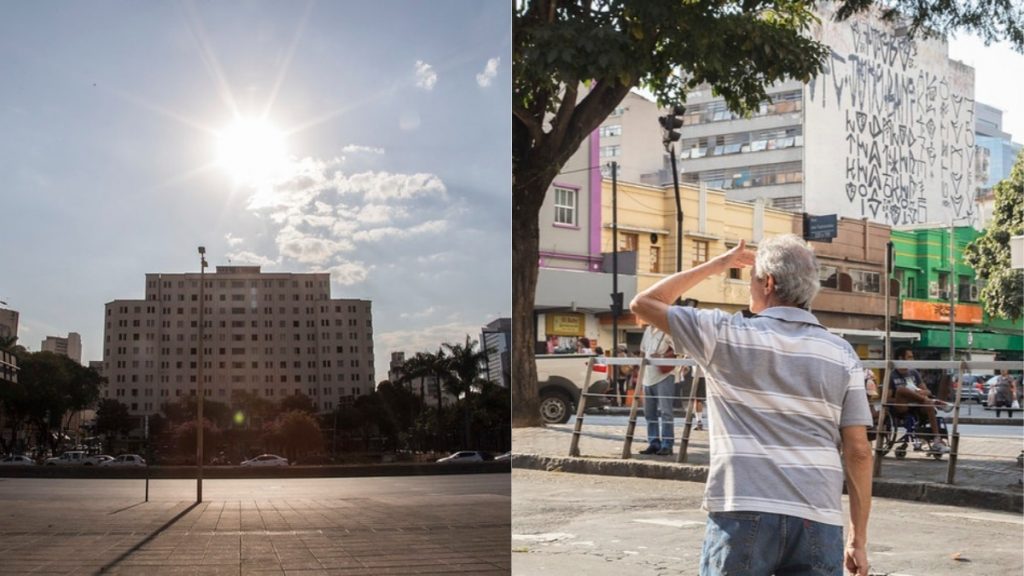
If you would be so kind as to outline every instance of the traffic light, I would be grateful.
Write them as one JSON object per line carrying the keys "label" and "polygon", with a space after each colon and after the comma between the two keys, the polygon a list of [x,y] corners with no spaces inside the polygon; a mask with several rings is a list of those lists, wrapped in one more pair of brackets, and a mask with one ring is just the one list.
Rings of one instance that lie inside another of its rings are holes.
{"label": "traffic light", "polygon": [[681,105],[673,105],[671,109],[670,113],[664,116],[659,117],[658,121],[664,131],[663,142],[666,146],[671,143],[680,140],[680,134],[677,130],[684,124],[680,117],[685,112],[685,108]]}
{"label": "traffic light", "polygon": [[611,314],[614,316],[622,316],[623,312],[623,292],[611,292]]}

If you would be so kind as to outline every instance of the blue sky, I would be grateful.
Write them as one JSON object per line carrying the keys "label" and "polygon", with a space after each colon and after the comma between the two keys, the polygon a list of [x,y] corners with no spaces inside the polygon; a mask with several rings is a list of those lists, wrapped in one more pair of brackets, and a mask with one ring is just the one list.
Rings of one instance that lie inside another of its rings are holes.
{"label": "blue sky", "polygon": [[[445,1],[313,2],[7,2],[0,11],[0,194],[4,241],[0,245],[0,299],[21,313],[20,342],[35,351],[47,335],[83,334],[83,361],[102,359],[103,304],[111,300],[143,297],[145,273],[198,272],[197,246],[205,245],[210,266],[259,262],[267,272],[332,271],[332,296],[373,300],[377,377],[383,380],[391,350],[435,350],[442,341],[460,341],[494,318],[510,315],[510,3],[494,0],[483,2]],[[218,163],[218,137],[237,117],[259,119],[283,133],[288,156],[279,174],[241,183]]]}

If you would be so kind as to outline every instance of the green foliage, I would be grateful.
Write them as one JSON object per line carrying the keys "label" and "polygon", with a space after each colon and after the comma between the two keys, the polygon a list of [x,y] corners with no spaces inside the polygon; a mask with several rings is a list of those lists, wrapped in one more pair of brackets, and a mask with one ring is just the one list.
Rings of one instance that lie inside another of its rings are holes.
{"label": "green foliage", "polygon": [[136,420],[130,414],[128,407],[115,399],[107,399],[100,400],[97,410],[96,415],[95,433],[110,436],[122,436],[127,434],[136,424]]}
{"label": "green foliage", "polygon": [[993,217],[984,234],[969,245],[965,252],[965,260],[986,283],[980,294],[989,315],[1015,320],[1022,316],[1024,304],[1024,271],[1012,269],[1009,243],[1012,236],[1024,235],[1024,152],[1018,155],[1009,177],[994,186],[995,204]]}
{"label": "green foliage", "polygon": [[276,424],[275,436],[287,453],[289,459],[294,459],[300,455],[318,452],[323,449],[323,437],[317,420],[308,412],[301,410],[292,410],[280,416]]}
{"label": "green foliage", "polygon": [[[178,453],[190,458],[193,463],[197,444],[196,424],[194,418],[179,425],[175,428],[175,447]],[[216,448],[221,441],[222,431],[209,419],[203,418],[203,441],[204,463],[208,462],[216,453]]]}
{"label": "green foliage", "polygon": [[284,397],[280,402],[280,408],[281,412],[302,411],[314,416],[318,412],[311,398],[301,393]]}
{"label": "green foliage", "polygon": [[922,2],[918,0],[889,0],[883,4],[873,0],[847,0],[840,5],[837,15],[838,19],[844,19],[873,5],[881,5],[883,19],[891,21],[901,20],[907,23],[909,35],[920,33],[943,36],[961,30],[976,34],[987,43],[1006,39],[1018,51],[1024,52],[1024,5],[1008,0],[978,0],[971,2]]}

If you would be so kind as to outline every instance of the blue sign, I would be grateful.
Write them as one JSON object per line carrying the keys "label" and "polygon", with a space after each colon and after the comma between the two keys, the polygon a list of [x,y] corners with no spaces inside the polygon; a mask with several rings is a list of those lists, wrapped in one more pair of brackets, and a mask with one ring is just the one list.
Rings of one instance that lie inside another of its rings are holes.
{"label": "blue sign", "polygon": [[829,242],[837,236],[838,220],[836,214],[821,216],[804,215],[804,239],[808,241]]}

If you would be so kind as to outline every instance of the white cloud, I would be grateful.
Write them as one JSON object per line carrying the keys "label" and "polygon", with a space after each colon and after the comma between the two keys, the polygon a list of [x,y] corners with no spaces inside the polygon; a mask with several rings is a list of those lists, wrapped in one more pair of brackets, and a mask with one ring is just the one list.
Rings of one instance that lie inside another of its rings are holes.
{"label": "white cloud", "polygon": [[278,264],[278,262],[268,257],[245,251],[238,252],[231,252],[226,255],[229,261],[235,264],[246,265],[252,265],[269,266]]}
{"label": "white cloud", "polygon": [[432,66],[420,60],[416,60],[415,69],[416,86],[431,92],[437,82],[437,75]]}
{"label": "white cloud", "polygon": [[347,145],[341,150],[345,153],[356,154],[363,154],[384,155],[385,152],[384,148],[358,145]]}
{"label": "white cloud", "polygon": [[340,285],[347,286],[360,283],[367,279],[370,268],[365,267],[364,263],[357,261],[347,261],[330,267],[326,271],[330,273],[332,281]]}
{"label": "white cloud", "polygon": [[436,307],[431,306],[424,310],[418,312],[408,313],[401,313],[399,318],[408,319],[415,319],[424,318],[428,317],[432,315],[437,311]]}
{"label": "white cloud", "polygon": [[490,86],[497,73],[497,69],[501,59],[496,57],[488,60],[483,72],[476,74],[476,81],[480,87],[485,88]]}
{"label": "white cloud", "polygon": [[[482,324],[465,324],[457,322],[450,322],[445,324],[441,324],[380,333],[375,334],[375,358],[379,349],[382,354],[381,358],[390,358],[390,352],[401,351],[406,352],[406,359],[412,356],[417,352],[436,352],[443,343],[459,344],[464,342],[467,335],[473,340],[479,340]],[[384,372],[378,379],[383,379]]]}
{"label": "white cloud", "polygon": [[233,248],[239,246],[244,243],[244,238],[235,237],[230,233],[225,234],[225,238],[229,246]]}
{"label": "white cloud", "polygon": [[[445,184],[438,176],[428,173],[403,174],[380,171],[370,171],[348,174],[341,170],[344,161],[339,158],[324,160],[309,158],[296,162],[295,177],[269,191],[253,191],[246,207],[266,220],[277,249],[277,255],[264,256],[239,251],[231,257],[263,264],[283,264],[291,261],[330,271],[333,280],[345,286],[365,281],[374,268],[351,259],[358,246],[394,239],[435,236],[450,230],[449,218],[459,216],[459,206],[451,201]],[[229,235],[229,243],[237,239]]]}

